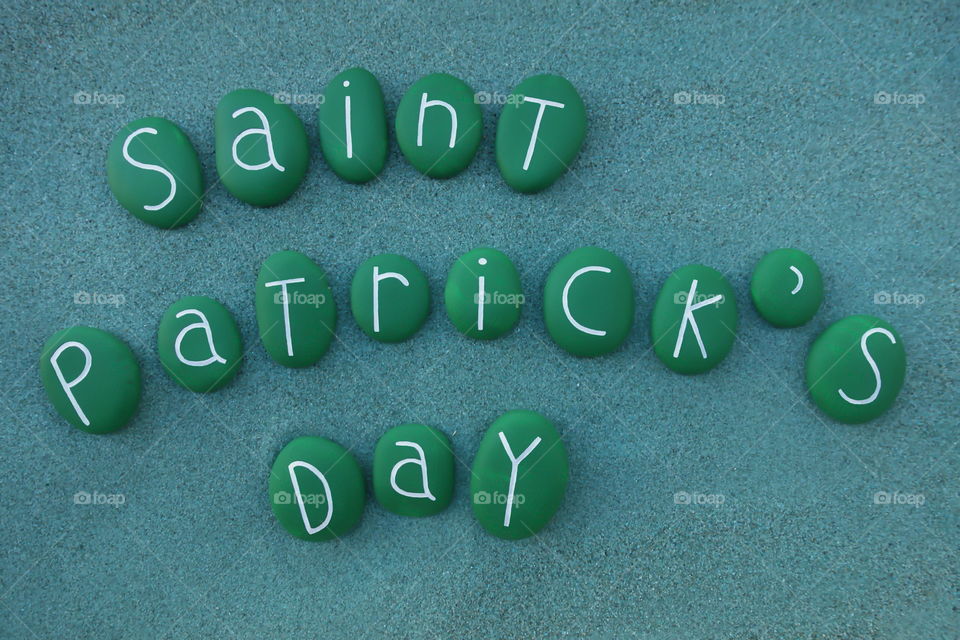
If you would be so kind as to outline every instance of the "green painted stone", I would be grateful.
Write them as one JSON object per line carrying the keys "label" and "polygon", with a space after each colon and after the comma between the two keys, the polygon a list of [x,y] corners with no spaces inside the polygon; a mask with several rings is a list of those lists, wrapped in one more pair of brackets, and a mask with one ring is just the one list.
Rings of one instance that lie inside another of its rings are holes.
{"label": "green painted stone", "polygon": [[202,169],[196,152],[188,137],[171,121],[156,117],[148,117],[131,122],[119,130],[110,145],[107,157],[107,172],[110,188],[121,205],[140,220],[159,228],[170,229],[187,224],[200,212],[204,191]]}
{"label": "green painted stone", "polygon": [[405,257],[393,254],[381,254],[367,260],[358,267],[351,284],[351,308],[356,322],[367,335],[379,341],[393,343],[405,341],[419,330],[429,313],[430,298],[428,281],[417,265]]}
{"label": "green painted stone", "polygon": [[302,122],[288,106],[279,102],[272,96],[256,90],[240,89],[225,95],[217,105],[215,115],[216,166],[221,181],[230,193],[241,200],[255,206],[266,207],[278,204],[289,198],[302,182],[308,166],[309,151],[306,133]]}
{"label": "green painted stone", "polygon": [[586,133],[586,111],[581,97],[569,81],[557,75],[543,74],[530,77],[521,82],[508,97],[498,123],[495,146],[497,164],[504,179],[513,189],[525,193],[538,192],[548,187],[567,171],[580,149]]}
{"label": "green painted stone", "polygon": [[374,451],[373,478],[374,491],[377,499],[387,510],[400,515],[419,517],[434,515],[444,510],[451,502],[454,484],[454,458],[450,441],[444,433],[432,427],[420,424],[403,424],[390,429],[379,440]]}
{"label": "green painted stone", "polygon": [[[696,374],[710,370],[724,359],[733,346],[738,319],[734,292],[726,278],[715,269],[694,263],[678,269],[668,277],[656,298],[651,318],[651,332],[654,351],[660,360],[673,370],[685,374]],[[698,339],[698,334],[702,342],[702,348]]]}
{"label": "green painted stone", "polygon": [[326,87],[323,101],[318,110],[318,129],[322,152],[327,163],[336,174],[345,180],[355,183],[364,183],[376,177],[382,170],[386,163],[388,152],[387,122],[384,99],[380,85],[376,78],[367,70],[358,67],[346,70],[332,79]]}
{"label": "green painted stone", "polygon": [[489,248],[477,248],[459,257],[450,270],[445,287],[445,304],[447,315],[458,330],[468,337],[480,339],[494,339],[510,331],[519,320],[521,306],[524,302],[519,276],[515,267],[508,257],[500,251]]}
{"label": "green painted stone", "polygon": [[531,411],[511,411],[498,418],[489,428],[481,441],[473,463],[471,484],[472,506],[475,517],[488,532],[503,539],[521,539],[535,534],[547,524],[562,503],[568,480],[568,463],[565,448],[560,436],[551,422],[541,415]]}
{"label": "green painted stone", "polygon": [[810,347],[806,362],[806,383],[814,402],[827,414],[835,420],[846,423],[862,423],[878,417],[893,404],[903,384],[906,367],[905,348],[899,335],[888,322],[869,315],[855,315],[846,317],[827,328]]}
{"label": "green painted stone", "polygon": [[325,438],[313,436],[304,436],[291,441],[278,454],[272,466],[269,482],[269,492],[274,516],[291,535],[305,540],[316,541],[340,538],[354,528],[360,520],[365,502],[365,489],[363,475],[355,457],[341,445]]}
{"label": "green painted stone", "polygon": [[76,326],[55,333],[43,346],[39,362],[40,376],[47,395],[57,412],[75,427],[90,433],[108,433],[122,428],[130,419],[138,407],[141,390],[141,374],[139,365],[133,353],[127,345],[115,336],[99,329],[83,326]]}
{"label": "green painted stone", "polygon": [[420,172],[433,178],[449,178],[461,172],[470,164],[481,142],[483,126],[481,109],[476,102],[473,90],[462,81],[448,74],[437,73],[423,77],[411,86],[402,98],[398,106],[395,125],[397,141],[405,157]]}
{"label": "green painted stone", "polygon": [[820,271],[817,265],[807,253],[794,249],[784,248],[767,253],[756,266],[751,281],[751,295],[754,305],[761,316],[774,326],[786,328],[804,325],[816,314],[823,300],[823,283]]}
{"label": "green painted stone", "polygon": [[159,359],[168,375],[184,387],[194,392],[210,392],[223,387],[233,380],[239,368],[243,353],[241,335],[233,316],[224,306],[215,300],[202,296],[183,297],[169,306],[160,320],[157,342]]}
{"label": "green painted stone", "polygon": [[325,271],[304,254],[293,251],[279,251],[265,260],[259,272],[256,284],[255,306],[260,338],[268,354],[278,363],[290,367],[305,367],[316,363],[327,351],[334,337],[336,326],[336,306]]}
{"label": "green painted stone", "polygon": [[597,247],[584,247],[567,254],[551,270],[547,278],[544,293],[544,314],[547,331],[557,344],[573,355],[589,357],[607,354],[617,349],[629,335],[634,320],[634,296],[631,275],[626,265],[613,253]]}

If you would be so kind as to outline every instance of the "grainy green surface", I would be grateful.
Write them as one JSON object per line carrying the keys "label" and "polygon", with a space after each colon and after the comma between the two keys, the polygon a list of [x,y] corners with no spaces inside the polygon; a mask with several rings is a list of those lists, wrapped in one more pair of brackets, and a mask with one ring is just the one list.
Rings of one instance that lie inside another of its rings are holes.
{"label": "grainy green surface", "polygon": [[[620,4],[605,0],[540,8],[530,3],[285,3],[264,9],[200,2],[85,4],[10,1],[0,9],[3,306],[0,519],[0,635],[7,637],[426,637],[953,638],[958,630],[958,259],[958,9],[955,3],[874,3],[844,10],[834,2]],[[358,528],[341,542],[309,545],[286,534],[272,516],[266,489],[270,463],[284,445],[300,435],[321,435],[350,446],[368,475],[376,439],[392,425],[415,421],[442,428],[468,466],[487,426],[506,410],[541,411],[563,432],[572,472],[564,505],[538,537],[510,543],[487,535],[470,514],[467,468],[460,463],[452,507],[430,519],[399,518],[370,503]],[[449,72],[484,94],[484,142],[469,169],[449,181],[428,180],[401,158],[394,139],[382,179],[357,187],[335,177],[318,152],[315,96],[336,73],[355,64],[371,70],[382,83],[391,123],[402,92],[425,73]],[[282,206],[264,210],[242,204],[215,183],[213,112],[220,97],[240,86],[290,94],[311,139],[311,165],[303,186]],[[106,437],[80,433],[57,416],[40,386],[36,363],[44,339],[73,323],[96,326],[122,336],[143,363],[144,392],[140,411],[126,430]],[[803,394],[807,346],[824,327],[853,312],[890,320],[907,346],[905,389],[891,411],[868,425],[846,426],[825,419]],[[195,142],[211,191],[197,220],[174,232],[151,228],[124,211],[111,195],[104,170],[107,146],[120,125],[150,114],[170,118]],[[564,75],[585,98],[588,135],[571,173],[535,197],[514,193],[501,179],[492,154],[498,104],[523,77],[542,72]],[[580,361],[552,344],[542,323],[541,290],[551,265],[571,250],[593,243],[625,259],[636,281],[637,321],[625,348],[608,357]],[[281,249],[301,250],[328,270],[339,312],[338,339],[316,367],[295,371],[273,363],[258,342],[253,303],[256,272],[265,257]],[[671,373],[651,352],[648,325],[654,296],[668,273],[690,262],[713,266],[731,279],[741,313],[737,344],[721,366],[699,377]],[[213,296],[233,310],[249,351],[235,383],[210,396],[194,397],[165,376],[152,348],[162,310],[185,294]],[[517,331],[490,343],[466,339],[450,324],[441,307],[444,279],[455,257],[477,246],[495,246],[515,260],[528,298]],[[424,269],[432,286],[432,312],[422,331],[403,345],[380,344],[364,336],[349,315],[349,283],[357,264],[384,251],[408,256]],[[759,318],[749,302],[749,276],[762,254],[783,245],[807,250],[822,267],[827,299],[809,326],[778,331]],[[924,499],[924,505],[874,504],[877,492],[899,492],[891,501]],[[74,504],[79,491],[98,501],[111,504]]]}

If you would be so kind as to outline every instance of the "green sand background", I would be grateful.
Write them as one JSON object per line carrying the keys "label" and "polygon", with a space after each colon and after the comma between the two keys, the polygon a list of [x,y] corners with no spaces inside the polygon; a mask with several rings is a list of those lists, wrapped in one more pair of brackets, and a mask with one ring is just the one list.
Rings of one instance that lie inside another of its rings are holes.
{"label": "green sand background", "polygon": [[[3,294],[0,569],[0,632],[5,637],[337,637],[950,638],[958,635],[958,258],[958,13],[957,3],[865,3],[843,10],[833,2],[620,4],[606,0],[541,7],[534,3],[284,3],[261,9],[204,2],[77,4],[14,1],[0,9]],[[147,114],[169,117],[187,132],[200,153],[208,184],[214,181],[213,107],[222,95],[241,86],[314,97],[334,74],[351,65],[364,65],[382,81],[391,117],[404,90],[423,74],[443,70],[496,97],[537,71],[563,74],[581,91],[589,111],[589,134],[573,172],[540,196],[512,194],[498,175],[492,151],[498,105],[485,105],[485,141],[467,172],[444,183],[423,178],[393,150],[381,182],[357,188],[335,178],[318,155],[314,104],[296,106],[311,136],[313,163],[303,187],[282,207],[256,211],[214,186],[198,219],[175,233],[155,230],[122,211],[108,190],[103,159],[117,128]],[[352,449],[368,473],[377,436],[394,424],[416,420],[444,429],[468,464],[486,427],[505,410],[541,410],[564,432],[573,474],[564,506],[537,538],[507,543],[485,534],[470,513],[463,465],[450,510],[424,521],[397,517],[370,503],[359,528],[338,544],[308,544],[288,536],[272,517],[266,489],[269,465],[283,444],[302,434],[328,435]],[[817,413],[803,393],[802,370],[808,345],[831,322],[851,313],[881,314],[900,331],[908,352],[908,380],[894,409],[872,424],[845,427]],[[68,427],[45,400],[35,365],[41,344],[53,331],[79,322],[114,332],[131,344],[143,366],[144,390],[140,411],[126,431],[98,438]],[[636,275],[637,327],[622,350],[600,360],[577,360],[552,345],[543,328],[540,290],[549,269],[565,252],[592,243],[619,253]],[[302,250],[328,269],[339,308],[339,340],[318,366],[291,371],[272,363],[257,342],[252,292],[258,266],[270,252]],[[692,261],[711,265],[730,276],[740,303],[740,338],[726,362],[705,376],[671,374],[651,353],[648,325],[654,295],[668,273]],[[164,376],[152,347],[161,313],[174,299],[195,293],[216,297],[236,314],[249,353],[233,385],[208,397],[193,396]],[[529,298],[517,331],[489,345],[457,335],[442,310],[442,286],[452,259],[479,244],[499,248],[515,259]],[[348,284],[358,263],[385,250],[410,256],[428,273],[435,301],[423,332],[403,345],[380,345],[362,335],[348,312]],[[748,300],[749,274],[765,251],[782,246],[802,247],[819,260],[828,292],[824,307],[808,327],[780,331],[761,322]],[[873,504],[878,490],[925,496],[921,507]],[[120,507],[73,504],[79,491],[124,495]],[[723,495],[721,506],[674,504],[677,492]],[[77,292],[123,295],[123,305],[74,304]],[[123,95],[119,106],[75,104],[76,93]],[[924,95],[924,104],[877,104],[877,92]],[[723,104],[676,104],[677,92],[723,95]],[[874,304],[881,292],[923,296],[923,304]]]}

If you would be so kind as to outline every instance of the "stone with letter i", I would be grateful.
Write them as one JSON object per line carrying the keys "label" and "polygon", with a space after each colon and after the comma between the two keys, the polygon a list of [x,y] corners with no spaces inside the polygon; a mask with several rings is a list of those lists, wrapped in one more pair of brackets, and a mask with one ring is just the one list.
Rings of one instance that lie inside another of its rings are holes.
{"label": "stone with letter i", "polygon": [[349,69],[339,74],[328,83],[318,111],[318,130],[323,156],[330,168],[341,178],[352,183],[365,183],[378,176],[385,166],[388,154],[388,139],[386,113],[383,94],[379,82],[369,71],[358,67]]}
{"label": "stone with letter i", "polygon": [[460,332],[469,337],[484,340],[495,339],[509,332],[519,321],[522,305],[525,300],[516,268],[507,256],[498,250],[487,248],[479,248],[460,256],[449,271],[444,293],[445,307],[449,319]]}

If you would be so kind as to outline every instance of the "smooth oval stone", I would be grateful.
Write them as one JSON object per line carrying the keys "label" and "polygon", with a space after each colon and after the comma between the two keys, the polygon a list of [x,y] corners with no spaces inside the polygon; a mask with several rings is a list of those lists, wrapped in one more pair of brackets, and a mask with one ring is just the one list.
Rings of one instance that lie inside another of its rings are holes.
{"label": "smooth oval stone", "polygon": [[548,187],[567,171],[580,149],[586,133],[586,113],[583,101],[571,83],[559,75],[542,74],[527,78],[518,85],[507,99],[498,122],[495,146],[496,160],[502,176],[513,189],[525,193],[535,193]]}
{"label": "smooth oval stone", "polygon": [[656,298],[651,318],[651,332],[654,351],[660,360],[673,370],[686,375],[705,372],[719,364],[729,352],[734,342],[738,319],[734,292],[726,278],[716,270],[706,266],[694,264],[680,268],[668,277]]}
{"label": "smooth oval stone", "polygon": [[767,253],[757,265],[753,273],[750,290],[754,305],[761,316],[774,326],[786,328],[797,327],[807,323],[816,314],[823,300],[823,283],[819,267],[808,254],[796,249],[784,248]]}
{"label": "smooth oval stone", "polygon": [[357,461],[349,451],[337,443],[322,437],[304,436],[291,441],[278,454],[273,464],[269,481],[269,492],[274,516],[291,535],[305,540],[316,541],[340,538],[354,528],[360,520],[365,502],[365,489],[363,475]]}
{"label": "smooth oval stone", "polygon": [[167,374],[183,387],[195,392],[210,392],[223,387],[233,380],[239,368],[243,353],[241,334],[230,311],[217,301],[203,296],[188,296],[180,299],[169,306],[161,318],[157,341],[159,358]]}
{"label": "smooth oval stone", "polygon": [[141,390],[141,374],[139,365],[132,351],[123,341],[106,331],[84,326],[76,326],[55,333],[43,346],[39,366],[41,379],[47,395],[57,412],[75,427],[87,432],[100,434],[118,430],[128,422],[138,407]]}
{"label": "smooth oval stone", "polygon": [[521,291],[520,280],[516,268],[507,256],[498,250],[487,248],[477,248],[459,257],[450,270],[445,287],[445,304],[447,315],[458,330],[468,337],[480,339],[494,339],[510,331],[519,320],[521,305],[526,301]]}
{"label": "smooth oval stone", "polygon": [[544,293],[544,314],[547,331],[557,344],[573,355],[589,357],[607,354],[617,349],[629,335],[634,320],[634,297],[632,279],[627,267],[620,258],[608,251],[597,247],[583,247],[566,255],[551,270],[546,281]]}
{"label": "smooth oval stone", "polygon": [[373,477],[374,491],[377,499],[387,510],[400,515],[419,517],[429,516],[443,511],[451,502],[454,484],[454,458],[450,441],[444,433],[430,426],[419,424],[403,424],[390,429],[378,440],[374,454]]}
{"label": "smooth oval stone", "polygon": [[256,284],[255,305],[260,338],[268,354],[278,363],[290,367],[304,367],[314,364],[326,353],[333,339],[336,326],[336,306],[325,271],[304,254],[293,251],[279,251],[265,260],[259,272]]}
{"label": "smooth oval stone", "polygon": [[381,254],[367,260],[357,268],[351,286],[351,308],[356,322],[367,335],[382,342],[401,342],[409,338],[420,329],[429,313],[429,286],[426,277],[416,264],[405,257],[393,254]]}
{"label": "smooth oval stone", "polygon": [[263,207],[276,205],[288,199],[302,182],[308,166],[309,152],[306,133],[302,122],[287,105],[280,103],[272,96],[256,90],[240,89],[225,95],[217,105],[215,115],[216,166],[221,181],[233,196],[251,205]]}
{"label": "smooth oval stone", "polygon": [[388,141],[385,103],[380,85],[376,78],[367,70],[358,67],[346,70],[332,79],[326,87],[323,100],[318,111],[318,129],[322,152],[327,163],[336,174],[345,180],[355,183],[364,183],[376,177],[385,165],[388,153]]}
{"label": "smooth oval stone", "polygon": [[107,172],[110,188],[120,204],[137,218],[158,228],[171,229],[187,224],[200,212],[204,191],[202,169],[196,152],[188,137],[171,121],[156,117],[148,117],[131,122],[119,130],[110,145],[107,157]]}
{"label": "smooth oval stone", "polygon": [[827,414],[835,420],[846,423],[862,423],[878,417],[893,404],[903,384],[906,366],[905,348],[899,335],[890,324],[881,319],[867,315],[853,315],[842,319],[826,329],[811,346],[806,361],[806,382],[813,401]]}
{"label": "smooth oval stone", "polygon": [[434,178],[449,178],[463,171],[471,162],[480,144],[482,136],[482,111],[476,102],[474,92],[466,83],[448,74],[436,73],[422,78],[412,85],[403,96],[398,106],[395,125],[397,141],[405,157],[421,173]]}
{"label": "smooth oval stone", "polygon": [[488,532],[503,539],[521,539],[535,534],[547,524],[562,503],[568,480],[568,466],[566,450],[560,436],[551,422],[540,414],[530,411],[511,411],[498,418],[489,428],[481,441],[473,463],[471,484],[472,506],[475,517]]}

